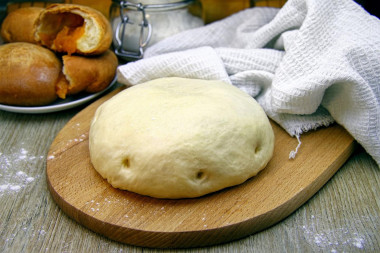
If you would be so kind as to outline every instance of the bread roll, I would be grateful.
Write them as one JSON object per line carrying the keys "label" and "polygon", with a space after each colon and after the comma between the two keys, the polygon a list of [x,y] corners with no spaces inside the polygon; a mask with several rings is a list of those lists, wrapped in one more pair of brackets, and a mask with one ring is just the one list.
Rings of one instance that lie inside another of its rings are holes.
{"label": "bread roll", "polygon": [[34,23],[37,19],[39,15],[44,9],[40,7],[23,7],[25,8],[20,8],[13,11],[8,14],[4,20],[1,27],[1,36],[5,42],[24,42],[37,43],[34,36]]}
{"label": "bread roll", "polygon": [[30,106],[46,105],[56,100],[57,96],[55,86],[61,71],[61,63],[54,53],[47,49],[40,46],[29,43],[21,42],[10,43],[0,46],[0,103],[9,105]]}
{"label": "bread roll", "polygon": [[114,79],[118,62],[116,55],[110,50],[108,50],[100,56],[89,56],[65,55],[62,57],[63,61],[63,70],[64,78],[61,78],[59,83],[57,86],[57,93],[60,98],[64,98],[68,95],[76,94],[82,91],[85,91],[91,93],[95,93],[104,90],[112,81]]}
{"label": "bread roll", "polygon": [[43,11],[35,23],[35,39],[43,45],[57,52],[72,54],[77,53],[77,54],[92,55],[101,54],[107,50],[110,47],[112,39],[112,29],[108,20],[105,16],[98,11],[90,7],[71,4],[53,4]]}

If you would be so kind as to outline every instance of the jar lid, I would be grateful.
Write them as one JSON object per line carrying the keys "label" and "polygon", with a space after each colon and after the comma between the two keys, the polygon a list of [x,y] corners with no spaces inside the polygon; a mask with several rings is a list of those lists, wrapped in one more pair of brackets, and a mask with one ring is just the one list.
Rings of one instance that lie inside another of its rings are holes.
{"label": "jar lid", "polygon": [[158,11],[169,10],[182,8],[187,6],[194,2],[194,0],[184,0],[180,1],[176,0],[135,0],[125,1],[111,0],[114,2],[120,4],[124,3],[127,7],[129,7],[133,8],[132,5],[136,5],[141,4],[144,8],[146,10],[153,11],[157,10]]}
{"label": "jar lid", "polygon": [[167,4],[183,2],[188,2],[186,1],[180,0],[182,1],[176,0],[131,0],[128,2],[136,3],[134,4],[140,3],[146,5],[156,5]]}

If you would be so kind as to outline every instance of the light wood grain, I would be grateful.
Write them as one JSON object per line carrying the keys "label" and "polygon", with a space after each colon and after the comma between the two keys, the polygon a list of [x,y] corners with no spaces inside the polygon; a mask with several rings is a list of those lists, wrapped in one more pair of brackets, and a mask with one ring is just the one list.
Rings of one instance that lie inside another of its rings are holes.
{"label": "light wood grain", "polygon": [[62,210],[79,223],[114,240],[140,246],[155,247],[191,247],[218,244],[237,239],[262,230],[282,220],[298,208],[323,186],[348,158],[354,149],[354,141],[346,131],[337,125],[302,136],[302,147],[294,160],[289,160],[288,153],[297,146],[297,140],[291,137],[281,128],[272,122],[276,138],[274,156],[266,169],[257,176],[241,185],[199,198],[176,200],[160,200],[112,188],[93,168],[89,159],[88,142],[89,125],[96,108],[104,101],[119,91],[117,90],[88,107],[73,118],[60,132],[52,144],[47,159],[47,181],[53,197]]}

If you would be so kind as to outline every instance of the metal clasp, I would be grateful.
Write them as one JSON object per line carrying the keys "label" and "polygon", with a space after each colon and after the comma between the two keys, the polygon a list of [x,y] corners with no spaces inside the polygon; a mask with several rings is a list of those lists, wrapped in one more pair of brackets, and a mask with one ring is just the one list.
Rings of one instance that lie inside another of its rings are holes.
{"label": "metal clasp", "polygon": [[[127,1],[120,1],[120,15],[121,21],[117,25],[115,31],[115,35],[114,33],[116,44],[117,44],[115,48],[115,54],[123,58],[130,59],[141,59],[143,56],[144,49],[149,42],[152,34],[152,27],[146,18],[145,7],[142,3],[135,4]],[[138,52],[130,51],[123,49],[124,40],[127,39],[125,35],[125,31],[127,27],[127,24],[134,24],[130,19],[127,14],[127,10],[131,10],[140,11],[142,15],[142,20],[139,26],[141,26],[139,39],[138,42]],[[147,30],[147,34],[146,39],[144,39],[145,30]]]}

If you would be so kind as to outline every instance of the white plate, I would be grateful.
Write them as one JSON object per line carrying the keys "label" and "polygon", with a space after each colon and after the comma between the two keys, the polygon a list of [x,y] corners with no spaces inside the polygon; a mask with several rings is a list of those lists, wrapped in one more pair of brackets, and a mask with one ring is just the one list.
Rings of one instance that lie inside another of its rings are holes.
{"label": "white plate", "polygon": [[76,107],[92,100],[96,98],[101,95],[115,85],[116,81],[116,76],[109,86],[104,90],[100,92],[92,94],[85,93],[76,95],[69,96],[65,99],[58,99],[51,104],[44,106],[24,107],[26,106],[12,106],[0,104],[0,110],[19,113],[35,114],[55,112],[65,110]]}

